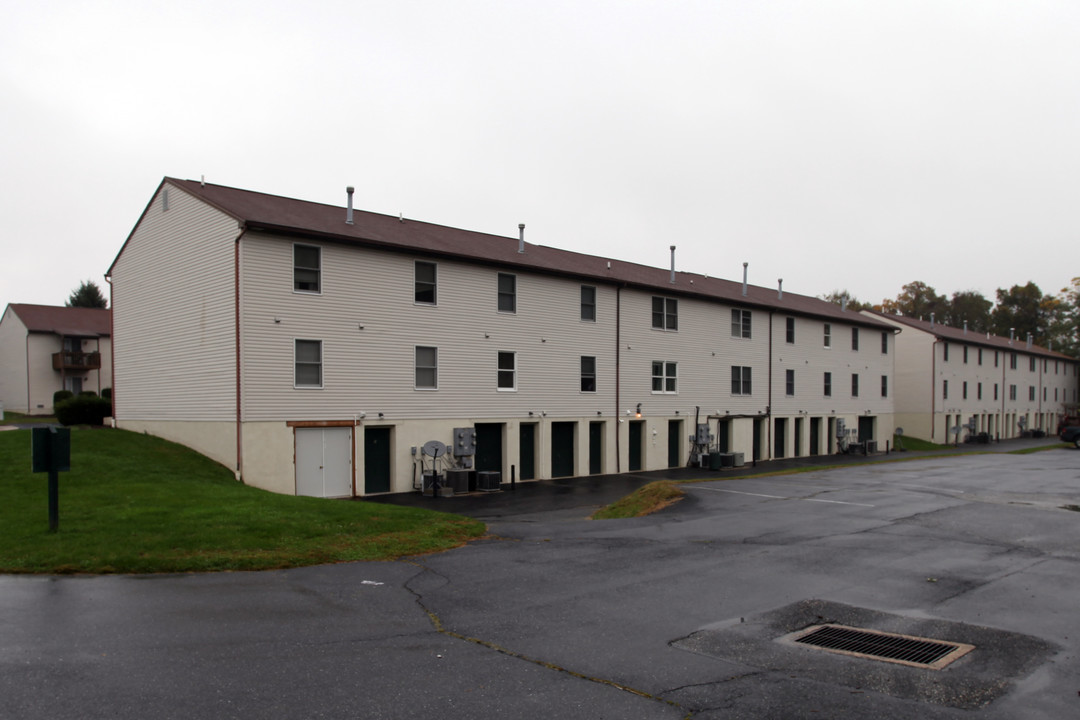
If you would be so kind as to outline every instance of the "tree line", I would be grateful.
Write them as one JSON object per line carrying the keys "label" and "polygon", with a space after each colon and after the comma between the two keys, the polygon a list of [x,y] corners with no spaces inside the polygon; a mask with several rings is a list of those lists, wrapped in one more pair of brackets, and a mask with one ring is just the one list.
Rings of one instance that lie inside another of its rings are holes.
{"label": "tree line", "polygon": [[1017,339],[1026,342],[1029,332],[1037,345],[1080,359],[1080,277],[1076,277],[1057,294],[1044,294],[1034,282],[997,289],[995,302],[975,290],[957,291],[949,294],[938,294],[934,288],[919,280],[906,284],[894,299],[887,298],[876,304],[861,302],[846,290],[835,290],[822,296],[825,300],[840,304],[845,303],[854,310],[871,309],[882,313],[900,315],[929,321],[932,315],[935,322],[962,329],[966,321],[968,330],[1007,337],[1012,333]]}

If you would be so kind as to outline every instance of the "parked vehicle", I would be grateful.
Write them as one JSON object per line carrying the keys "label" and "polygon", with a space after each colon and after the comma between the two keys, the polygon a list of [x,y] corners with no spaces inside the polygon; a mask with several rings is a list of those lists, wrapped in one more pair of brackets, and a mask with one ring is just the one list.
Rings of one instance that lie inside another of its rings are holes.
{"label": "parked vehicle", "polygon": [[1080,450],[1080,425],[1076,426],[1069,426],[1062,429],[1059,435],[1060,439],[1064,442],[1072,442]]}

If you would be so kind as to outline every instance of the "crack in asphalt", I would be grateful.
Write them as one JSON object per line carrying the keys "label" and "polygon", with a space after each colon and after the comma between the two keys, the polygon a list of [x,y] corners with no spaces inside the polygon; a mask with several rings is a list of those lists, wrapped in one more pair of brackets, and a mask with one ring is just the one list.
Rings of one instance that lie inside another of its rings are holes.
{"label": "crack in asphalt", "polygon": [[475,644],[516,659],[520,660],[579,679],[603,685],[650,700],[668,705],[677,709],[688,711],[683,720],[689,720],[695,713],[678,703],[649,692],[607,679],[592,676],[563,667],[557,664],[529,656],[502,646],[491,641],[473,637],[447,629],[438,615],[424,604],[423,595],[409,586],[412,581],[429,572],[449,583],[449,578],[417,562],[408,560],[402,561],[418,568],[420,572],[404,584],[405,589],[413,595],[418,606],[426,615],[437,633],[458,640]]}

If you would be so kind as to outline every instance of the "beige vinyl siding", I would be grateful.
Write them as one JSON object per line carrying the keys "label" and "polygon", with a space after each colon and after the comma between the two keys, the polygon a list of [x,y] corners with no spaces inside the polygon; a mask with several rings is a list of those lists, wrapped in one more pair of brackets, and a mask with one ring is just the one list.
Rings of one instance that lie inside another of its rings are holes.
{"label": "beige vinyl siding", "polygon": [[[646,416],[675,416],[675,411],[692,418],[696,406],[701,406],[703,416],[716,411],[738,414],[763,412],[767,404],[768,332],[768,313],[754,310],[751,319],[751,339],[731,337],[731,306],[682,297],[678,298],[678,331],[653,329],[651,319],[652,297],[674,297],[634,290],[624,290],[622,294],[622,334],[621,349],[623,410],[632,409],[640,402]],[[652,392],[652,361],[678,362],[678,394],[657,394]],[[752,367],[752,394],[748,396],[731,394],[731,369],[733,365]]]}
{"label": "beige vinyl siding", "polygon": [[[414,303],[414,261],[429,258],[317,242],[322,248],[322,294],[314,295],[292,292],[292,242],[286,239],[251,233],[242,239],[242,350],[243,416],[245,420],[305,420],[350,419],[362,412],[373,418],[381,411],[388,418],[472,418],[527,417],[530,410],[547,412],[547,418],[593,416],[614,413],[614,289],[597,286],[597,322],[580,321],[580,282],[517,272],[517,313],[497,312],[497,268],[437,259],[437,306]],[[294,388],[293,347],[296,338],[323,341],[323,388]],[[414,347],[438,347],[438,390],[414,390]],[[517,353],[517,391],[497,390],[497,358],[500,351]],[[597,357],[597,393],[580,393],[580,356]]]}
{"label": "beige vinyl siding", "polygon": [[[860,326],[860,350],[852,350],[850,341],[852,325],[830,320],[833,342],[828,349],[822,343],[824,321],[817,318],[795,317],[796,334],[794,345],[785,342],[787,316],[776,314],[773,321],[773,377],[772,414],[798,416],[801,412],[808,416],[847,415],[864,415],[868,409],[871,415],[889,415],[893,413],[896,381],[894,375],[895,346],[890,336],[888,353],[881,353],[880,330]],[[786,396],[786,372],[789,368],[795,372],[795,396]],[[832,395],[824,396],[824,372],[832,372]],[[851,376],[856,372],[859,376],[859,397],[851,396]],[[881,397],[881,379],[883,375],[889,378],[888,397]]]}
{"label": "beige vinyl siding", "polygon": [[5,410],[24,413],[28,412],[27,361],[27,329],[15,312],[9,306],[0,320],[0,400]]}
{"label": "beige vinyl siding", "polygon": [[236,221],[174,187],[169,187],[169,210],[163,211],[159,190],[113,267],[113,341],[115,345],[115,410],[118,420],[235,420],[234,265],[234,241],[239,231]]}

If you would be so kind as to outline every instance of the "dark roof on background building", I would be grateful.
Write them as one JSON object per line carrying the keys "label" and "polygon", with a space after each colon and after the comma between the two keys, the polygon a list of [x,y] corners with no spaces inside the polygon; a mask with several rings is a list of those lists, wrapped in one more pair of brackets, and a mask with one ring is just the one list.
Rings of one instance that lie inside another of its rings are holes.
{"label": "dark roof on background building", "polygon": [[1046,357],[1077,362],[1076,358],[1033,344],[1029,348],[1026,337],[1016,338],[1012,341],[1007,338],[976,331],[959,329],[944,325],[899,315],[885,314],[874,311],[866,311],[873,314],[915,329],[930,333],[942,340],[952,341],[985,347],[998,350],[1023,352]]}
{"label": "dark roof on background building", "polygon": [[821,299],[784,291],[781,299],[777,289],[748,285],[747,294],[742,295],[742,283],[696,273],[676,272],[675,284],[670,283],[670,270],[527,243],[523,254],[518,252],[519,239],[469,231],[394,216],[355,210],[353,225],[346,224],[346,207],[310,202],[195,181],[166,178],[161,183],[185,191],[235,219],[246,228],[401,252],[440,256],[522,270],[564,276],[604,284],[626,285],[666,295],[694,297],[739,306],[752,307],[892,330],[886,323]]}
{"label": "dark roof on background building", "polygon": [[15,313],[30,332],[52,334],[76,337],[90,337],[111,336],[111,310],[107,309],[67,307],[12,303],[8,307]]}

